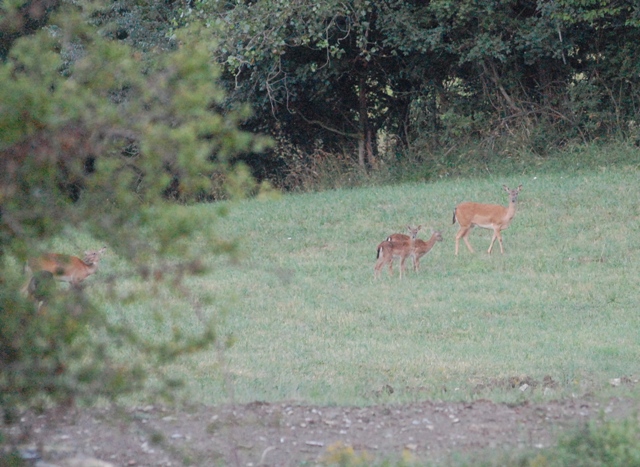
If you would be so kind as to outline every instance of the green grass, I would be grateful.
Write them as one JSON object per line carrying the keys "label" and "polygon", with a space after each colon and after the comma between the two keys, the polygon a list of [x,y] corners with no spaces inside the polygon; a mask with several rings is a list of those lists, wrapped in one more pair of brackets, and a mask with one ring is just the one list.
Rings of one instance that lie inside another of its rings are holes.
{"label": "green grass", "polygon": [[[323,404],[363,404],[431,399],[470,399],[482,397],[508,402],[526,399],[551,399],[574,394],[631,394],[635,386],[611,388],[610,379],[624,377],[638,379],[637,362],[640,351],[640,314],[637,307],[640,278],[640,194],[638,165],[621,164],[612,168],[595,167],[549,172],[544,166],[504,177],[493,176],[284,196],[277,200],[233,203],[228,216],[217,220],[213,204],[182,208],[211,227],[212,234],[242,239],[242,258],[238,263],[203,249],[202,258],[211,271],[188,281],[205,315],[219,317],[220,336],[233,336],[234,345],[221,353],[216,349],[192,355],[170,370],[186,378],[189,400],[210,404],[226,402],[232,396],[236,402],[294,400]],[[472,256],[462,243],[459,257],[454,257],[454,238],[458,227],[451,224],[453,207],[465,200],[507,205],[502,183],[512,187],[523,183],[517,215],[503,235],[506,253],[486,254],[492,232],[475,228],[469,239],[477,252]],[[154,300],[135,307],[111,301],[107,305],[109,312],[150,336],[168,333],[172,322],[194,333],[203,322],[190,301],[168,291],[157,291]],[[445,239],[423,258],[419,274],[409,272],[402,280],[383,271],[381,281],[372,279],[376,245],[391,233],[404,231],[406,224],[424,224],[419,238],[428,238],[430,229],[440,229]],[[127,266],[115,256],[105,259],[101,271],[126,271]],[[120,282],[121,291],[136,287],[131,278]],[[157,313],[170,318],[169,324],[156,321]],[[101,290],[98,275],[92,287]],[[526,391],[519,390],[522,382],[530,384]]]}

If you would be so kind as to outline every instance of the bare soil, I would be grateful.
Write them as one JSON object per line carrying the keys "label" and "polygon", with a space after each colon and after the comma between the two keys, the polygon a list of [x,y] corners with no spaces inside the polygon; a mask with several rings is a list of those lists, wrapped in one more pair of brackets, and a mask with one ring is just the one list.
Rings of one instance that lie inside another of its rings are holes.
{"label": "bare soil", "polygon": [[[363,461],[363,465],[385,460],[446,461],[453,454],[474,455],[490,450],[537,449],[552,446],[561,430],[578,426],[589,420],[623,418],[637,412],[639,402],[626,399],[612,399],[602,403],[588,397],[541,404],[529,403],[510,405],[483,400],[466,403],[435,402],[359,407],[315,406],[295,403],[255,403],[212,407],[194,407],[178,410],[150,406],[118,411],[114,409],[79,410],[64,415],[53,413],[24,417],[19,425],[33,434],[30,443],[21,446],[24,453],[36,453],[48,465],[185,466],[292,466],[326,464],[339,460],[340,455]],[[69,458],[99,459],[107,464],[72,463]]]}

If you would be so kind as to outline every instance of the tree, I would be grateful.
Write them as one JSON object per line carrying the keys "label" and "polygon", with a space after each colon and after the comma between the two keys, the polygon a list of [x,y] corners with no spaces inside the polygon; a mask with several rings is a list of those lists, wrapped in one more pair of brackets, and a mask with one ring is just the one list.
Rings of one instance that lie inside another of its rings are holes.
{"label": "tree", "polygon": [[[372,2],[365,0],[325,3],[261,0],[256,2],[228,4],[203,1],[195,8],[204,23],[222,27],[218,59],[225,68],[231,98],[253,102],[257,115],[248,123],[250,128],[283,134],[292,143],[310,150],[319,140],[326,151],[337,152],[357,145],[360,166],[375,166],[377,136],[380,129],[397,136],[405,146],[426,131],[418,122],[428,121],[427,135],[435,141],[453,125],[455,135],[470,128],[460,128],[460,120],[475,121],[476,127],[502,125],[505,121],[530,120],[542,110],[557,116],[553,92],[554,83],[566,81],[572,70],[561,61],[562,44],[557,42],[555,20],[542,14],[532,1],[398,1]],[[459,119],[444,120],[444,115],[459,114]],[[415,118],[415,108],[428,118]]]}
{"label": "tree", "polygon": [[286,134],[294,144],[310,147],[320,138],[327,150],[339,150],[346,145],[358,147],[360,166],[375,166],[376,133],[385,123],[393,96],[393,81],[402,70],[398,56],[385,46],[385,38],[380,35],[380,24],[387,20],[386,15],[400,14],[404,8],[401,2],[378,6],[371,1],[329,2],[285,2],[277,0],[266,0],[253,3],[238,3],[229,8],[212,2],[203,2],[198,5],[204,22],[223,28],[218,40],[218,29],[214,29],[215,41],[220,40],[219,61],[224,64],[232,101],[250,99],[257,112],[251,128]]}
{"label": "tree", "polygon": [[629,128],[635,126],[640,102],[640,55],[635,45],[640,39],[640,6],[637,2],[629,1],[592,0],[588,1],[562,0],[545,6],[543,12],[559,25],[558,32],[564,38],[567,57],[573,72],[567,91],[573,101],[576,116],[585,132],[597,137],[603,137],[610,133],[627,133]]}
{"label": "tree", "polygon": [[[583,140],[620,128],[625,119],[635,120],[638,60],[634,60],[638,29],[638,7],[632,2],[611,2],[607,0],[550,2],[523,0],[404,1],[294,2],[279,0],[228,3],[203,0],[180,16],[191,21],[198,15],[204,24],[222,27],[217,58],[224,68],[232,103],[237,99],[255,104],[256,116],[246,123],[247,127],[284,135],[286,140],[311,152],[319,141],[324,150],[338,153],[358,145],[361,166],[375,165],[377,133],[382,130],[397,137],[405,147],[422,138],[432,150],[460,144],[461,135],[476,144],[484,139],[521,140],[535,151],[575,138]],[[604,113],[612,111],[613,120]]]}
{"label": "tree", "polygon": [[[208,347],[217,340],[212,321],[202,320],[202,333],[184,334],[177,326],[168,340],[151,343],[123,324],[109,319],[81,287],[59,290],[49,299],[44,313],[19,292],[24,279],[18,270],[28,256],[45,252],[54,237],[70,239],[82,232],[133,262],[142,282],[171,281],[174,287],[184,275],[201,273],[204,267],[185,240],[199,231],[199,220],[188,216],[170,198],[184,202],[216,195],[229,186],[252,186],[244,170],[230,167],[228,160],[239,151],[258,151],[265,141],[238,130],[238,122],[248,114],[245,108],[222,115],[218,109],[224,97],[207,47],[195,41],[184,42],[172,52],[150,56],[101,35],[89,24],[96,4],[76,2],[59,6],[26,33],[12,39],[0,67],[0,205],[0,406],[5,422],[12,422],[21,410],[104,397],[113,400],[126,393],[144,388],[150,374],[164,381],[163,392],[176,382],[156,370],[185,353]],[[112,354],[120,344],[137,347],[141,359],[125,363]],[[207,231],[208,244],[201,247],[220,252],[233,252],[233,241],[223,242]],[[6,0],[1,7],[6,14],[12,13],[12,4]],[[153,266],[149,258],[164,258],[163,266]],[[228,180],[230,184],[216,185],[218,179]],[[134,297],[111,297],[127,301]]]}

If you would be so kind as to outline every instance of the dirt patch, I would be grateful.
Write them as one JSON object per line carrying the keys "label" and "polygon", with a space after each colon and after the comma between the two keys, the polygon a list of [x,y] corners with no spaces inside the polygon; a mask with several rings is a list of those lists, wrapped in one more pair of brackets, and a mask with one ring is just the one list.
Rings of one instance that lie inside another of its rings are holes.
{"label": "dirt patch", "polygon": [[84,410],[62,416],[51,413],[23,418],[20,425],[12,428],[14,436],[20,428],[30,430],[36,443],[22,446],[23,452],[39,455],[46,462],[61,465],[70,457],[88,456],[119,466],[177,466],[182,465],[285,466],[312,465],[345,456],[371,461],[404,459],[437,461],[446,459],[452,453],[472,453],[490,449],[536,449],[550,446],[556,439],[559,430],[575,426],[602,416],[606,418],[622,418],[637,412],[638,401],[613,399],[604,403],[588,399],[573,399],[543,404],[526,403],[519,405],[498,404],[485,400],[463,403],[428,402],[400,405],[383,405],[364,407],[330,407],[281,403],[256,403],[215,407],[193,407],[188,410],[175,411],[151,406],[132,409],[122,414],[110,409]]}

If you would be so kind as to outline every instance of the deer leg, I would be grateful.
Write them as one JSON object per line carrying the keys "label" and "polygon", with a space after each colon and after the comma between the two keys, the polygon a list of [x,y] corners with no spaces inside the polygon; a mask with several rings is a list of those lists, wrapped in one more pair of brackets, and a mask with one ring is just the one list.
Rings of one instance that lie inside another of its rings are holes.
{"label": "deer leg", "polygon": [[400,279],[402,279],[403,273],[406,269],[405,268],[405,263],[406,257],[402,257],[400,263]]}
{"label": "deer leg", "polygon": [[491,254],[493,245],[496,238],[496,236],[494,232],[488,251],[488,254]]}
{"label": "deer leg", "polygon": [[499,229],[495,229],[494,232],[488,251],[489,254],[491,254],[494,243],[497,238],[499,241],[500,246],[501,250],[501,253],[504,253],[502,244],[502,240],[501,236],[500,231]]}
{"label": "deer leg", "polygon": [[[459,242],[460,238],[465,236],[464,235],[469,231],[463,227],[461,227],[456,236],[455,241],[455,253],[456,257],[458,255],[459,247]],[[469,246],[467,242],[468,248]],[[465,241],[466,243],[466,238]]]}
{"label": "deer leg", "polygon": [[380,271],[384,264],[384,257],[382,256],[382,252],[380,248],[377,253],[377,259],[374,268],[374,279],[379,277],[380,275]]}
{"label": "deer leg", "polygon": [[503,242],[502,240],[501,231],[499,230],[495,233],[497,233],[497,237],[499,242],[501,253],[502,254],[504,254]]}
{"label": "deer leg", "polygon": [[474,253],[474,250],[471,245],[468,239],[468,237],[471,231],[471,227],[469,227],[464,233],[462,237],[467,247],[471,253]]}

